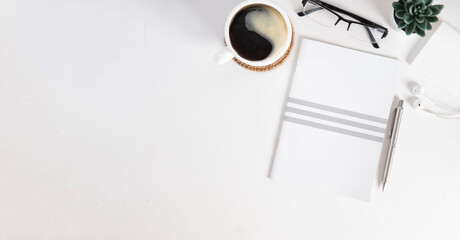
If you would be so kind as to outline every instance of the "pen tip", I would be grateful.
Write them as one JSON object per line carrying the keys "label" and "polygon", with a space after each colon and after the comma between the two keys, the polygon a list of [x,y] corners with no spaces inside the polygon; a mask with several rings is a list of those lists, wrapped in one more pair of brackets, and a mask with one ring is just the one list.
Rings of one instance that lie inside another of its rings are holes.
{"label": "pen tip", "polygon": [[383,183],[382,191],[383,193],[385,188],[386,182]]}

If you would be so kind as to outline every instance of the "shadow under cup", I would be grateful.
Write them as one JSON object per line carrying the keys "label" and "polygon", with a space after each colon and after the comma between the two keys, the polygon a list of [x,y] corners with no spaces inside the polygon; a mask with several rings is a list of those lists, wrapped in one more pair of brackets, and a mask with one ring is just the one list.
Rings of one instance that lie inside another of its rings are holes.
{"label": "shadow under cup", "polygon": [[254,62],[266,60],[276,57],[285,47],[288,40],[288,27],[285,20],[279,11],[270,6],[263,4],[252,4],[244,7],[234,16],[229,28],[229,36],[232,47],[241,58]]}

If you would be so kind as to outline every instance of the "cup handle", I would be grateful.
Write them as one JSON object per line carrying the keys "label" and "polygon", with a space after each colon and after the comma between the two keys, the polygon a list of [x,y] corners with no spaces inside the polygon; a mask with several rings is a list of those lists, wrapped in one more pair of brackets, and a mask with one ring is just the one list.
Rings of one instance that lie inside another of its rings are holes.
{"label": "cup handle", "polygon": [[227,62],[227,61],[231,60],[234,56],[230,51],[228,47],[225,47],[217,53],[214,58],[215,62],[219,65],[220,65]]}

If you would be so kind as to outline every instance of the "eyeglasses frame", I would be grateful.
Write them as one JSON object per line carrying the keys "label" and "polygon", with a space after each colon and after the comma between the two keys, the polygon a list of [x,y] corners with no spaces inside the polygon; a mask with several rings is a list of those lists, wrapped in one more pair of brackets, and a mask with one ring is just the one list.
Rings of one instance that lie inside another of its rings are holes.
{"label": "eyeglasses frame", "polygon": [[[302,0],[303,8],[309,1],[323,8],[338,17],[338,19],[334,25],[336,26],[340,21],[344,21],[344,22],[348,23],[347,32],[352,24],[356,24],[365,26],[365,30],[366,29],[372,44],[374,48],[379,48],[379,46],[375,40],[375,38],[370,31],[369,28],[373,28],[379,31],[383,31],[383,35],[382,35],[381,39],[385,38],[388,34],[388,29],[371,21],[352,13],[324,2],[319,0]],[[359,21],[350,20],[345,18],[338,14],[339,13],[344,14],[348,16]],[[307,15],[302,11],[297,14],[302,17]]]}

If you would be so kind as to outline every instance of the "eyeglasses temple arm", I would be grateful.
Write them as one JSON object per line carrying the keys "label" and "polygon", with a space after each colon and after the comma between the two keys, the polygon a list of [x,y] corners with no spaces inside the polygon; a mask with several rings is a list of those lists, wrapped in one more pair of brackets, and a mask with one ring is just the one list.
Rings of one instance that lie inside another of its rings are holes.
{"label": "eyeglasses temple arm", "polygon": [[371,41],[371,45],[372,44],[374,48],[379,48],[379,45],[377,44],[375,39],[373,35],[369,29],[368,27],[365,27],[367,33]]}

